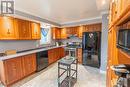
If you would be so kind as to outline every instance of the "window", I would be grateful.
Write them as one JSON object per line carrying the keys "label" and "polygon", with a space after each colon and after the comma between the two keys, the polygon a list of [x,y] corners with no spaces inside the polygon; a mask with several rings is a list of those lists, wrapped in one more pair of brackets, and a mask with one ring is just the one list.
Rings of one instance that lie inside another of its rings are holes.
{"label": "window", "polygon": [[40,45],[46,44],[50,44],[51,42],[51,28],[41,28],[41,36]]}

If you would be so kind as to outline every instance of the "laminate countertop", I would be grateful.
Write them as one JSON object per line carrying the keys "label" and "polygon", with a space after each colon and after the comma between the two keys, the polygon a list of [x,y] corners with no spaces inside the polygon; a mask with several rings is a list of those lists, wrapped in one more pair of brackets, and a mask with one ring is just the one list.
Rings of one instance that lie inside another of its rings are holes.
{"label": "laminate countertop", "polygon": [[0,61],[2,61],[13,58],[22,56],[35,53],[48,50],[61,47],[65,47],[65,45],[60,45],[62,46],[54,46],[48,47],[44,47],[33,49],[22,51],[20,51],[15,54],[4,56],[0,57]]}

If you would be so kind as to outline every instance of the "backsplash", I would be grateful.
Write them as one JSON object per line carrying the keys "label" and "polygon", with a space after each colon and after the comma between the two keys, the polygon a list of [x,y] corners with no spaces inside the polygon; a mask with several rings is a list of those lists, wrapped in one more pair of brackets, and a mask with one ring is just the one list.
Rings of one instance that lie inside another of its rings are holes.
{"label": "backsplash", "polygon": [[82,42],[82,39],[81,39],[77,37],[71,37],[71,38],[64,40],[59,40],[65,45],[70,42]]}
{"label": "backsplash", "polygon": [[19,51],[33,48],[36,48],[38,42],[35,40],[31,40],[33,41],[0,41],[0,52],[5,52],[5,50],[15,50]]}

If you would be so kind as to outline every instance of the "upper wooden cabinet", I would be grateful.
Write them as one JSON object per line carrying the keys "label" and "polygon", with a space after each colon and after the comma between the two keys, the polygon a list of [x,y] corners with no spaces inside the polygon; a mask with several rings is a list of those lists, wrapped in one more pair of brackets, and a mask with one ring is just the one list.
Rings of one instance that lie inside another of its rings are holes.
{"label": "upper wooden cabinet", "polygon": [[109,17],[109,28],[111,28],[113,24],[114,26],[115,22],[116,24],[119,19],[120,21],[120,18],[128,13],[130,8],[130,0],[111,0],[110,4]]}
{"label": "upper wooden cabinet", "polygon": [[68,30],[66,30],[67,36],[72,35],[78,35],[78,27],[76,26],[74,27],[69,27],[65,28]]}
{"label": "upper wooden cabinet", "polygon": [[66,30],[67,32],[66,28],[62,28],[61,31],[61,39],[67,39],[67,35]]}
{"label": "upper wooden cabinet", "polygon": [[29,40],[36,39],[40,39],[41,36],[40,25],[41,24],[29,21],[16,18],[4,16],[0,16],[0,32],[1,30],[0,35],[0,40],[16,40],[14,39],[19,40]]}
{"label": "upper wooden cabinet", "polygon": [[78,29],[78,37],[81,38],[82,38],[83,34],[84,26],[79,26]]}
{"label": "upper wooden cabinet", "polygon": [[96,24],[94,24],[86,25],[84,27],[83,32],[92,32],[101,31],[102,28],[101,27],[102,24],[100,23]]}
{"label": "upper wooden cabinet", "polygon": [[0,38],[1,40],[12,39],[17,39],[16,34],[17,33],[14,25],[14,18],[10,17],[1,17],[0,15]]}
{"label": "upper wooden cabinet", "polygon": [[58,27],[52,28],[52,31],[53,39],[67,39],[67,37],[69,37],[71,35],[75,35],[79,37],[80,38],[82,38],[83,32],[92,32],[101,31],[102,28],[101,27],[102,24],[100,23],[95,24],[86,25],[71,27],[57,28]]}
{"label": "upper wooden cabinet", "polygon": [[41,34],[40,23],[31,22],[32,35],[32,39],[40,39],[41,38]]}
{"label": "upper wooden cabinet", "polygon": [[56,27],[53,27],[52,29],[52,33],[53,39],[61,39],[61,32],[60,28]]}
{"label": "upper wooden cabinet", "polygon": [[27,39],[31,39],[31,31],[30,22],[25,20],[17,19],[16,20],[16,27],[18,31],[19,39],[23,39],[26,40]]}

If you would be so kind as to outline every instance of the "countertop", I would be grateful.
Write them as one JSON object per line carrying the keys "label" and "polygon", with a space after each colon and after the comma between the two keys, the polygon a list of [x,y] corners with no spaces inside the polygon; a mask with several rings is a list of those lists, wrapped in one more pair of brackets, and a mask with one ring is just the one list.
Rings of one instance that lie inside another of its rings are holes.
{"label": "countertop", "polygon": [[60,45],[62,46],[58,46],[46,47],[39,48],[27,50],[25,51],[21,51],[15,54],[11,55],[4,56],[0,57],[0,61],[1,61],[13,58],[22,56],[35,53],[48,50],[61,47],[65,47],[65,45]]}

